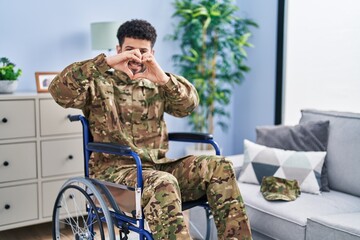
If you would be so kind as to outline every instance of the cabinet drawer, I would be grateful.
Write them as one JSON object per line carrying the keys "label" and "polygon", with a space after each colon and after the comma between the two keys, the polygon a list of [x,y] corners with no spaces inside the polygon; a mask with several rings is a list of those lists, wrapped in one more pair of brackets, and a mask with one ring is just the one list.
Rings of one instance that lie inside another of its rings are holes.
{"label": "cabinet drawer", "polygon": [[28,185],[16,186],[12,187],[0,188],[0,226],[3,225],[37,219],[38,218],[37,191],[37,184],[30,184]]}
{"label": "cabinet drawer", "polygon": [[0,101],[0,139],[6,139],[24,137],[35,137],[35,104],[34,100],[18,100],[14,101]]}
{"label": "cabinet drawer", "polygon": [[48,217],[52,216],[53,207],[57,196],[59,192],[61,187],[65,182],[67,180],[62,180],[58,181],[44,182],[42,185],[42,197],[43,209],[43,217]]}
{"label": "cabinet drawer", "polygon": [[[56,198],[59,192],[61,187],[65,182],[67,180],[62,180],[58,181],[54,181],[44,182],[42,186],[43,186],[42,194],[43,210],[43,217],[51,217],[53,213],[53,209]],[[77,191],[73,194],[83,201],[83,204],[80,204],[80,208],[85,211],[85,197],[84,197],[80,194],[81,193]],[[69,195],[64,197],[69,201],[72,201]],[[71,207],[72,204],[67,205]],[[71,192],[67,192],[68,195]]]}
{"label": "cabinet drawer", "polygon": [[0,182],[5,182],[19,180],[31,179],[37,177],[36,170],[36,142],[29,142],[27,143],[22,143],[6,144],[0,145]]}
{"label": "cabinet drawer", "polygon": [[82,132],[81,122],[70,122],[67,117],[69,115],[75,115],[82,114],[81,110],[75,109],[65,109],[58,105],[54,100],[50,99],[40,99],[40,120],[41,128],[40,126],[41,135],[44,136],[63,134],[80,133]]}
{"label": "cabinet drawer", "polygon": [[82,138],[76,138],[72,139],[65,139],[57,140],[41,141],[41,152],[42,160],[41,158],[42,166],[42,176],[44,177],[68,174],[82,173],[84,160],[83,159],[83,153]]}

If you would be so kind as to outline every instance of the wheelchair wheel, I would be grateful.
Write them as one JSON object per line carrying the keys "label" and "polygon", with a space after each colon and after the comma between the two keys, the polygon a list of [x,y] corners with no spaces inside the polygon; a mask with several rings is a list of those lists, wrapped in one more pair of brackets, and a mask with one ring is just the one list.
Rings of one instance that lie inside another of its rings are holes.
{"label": "wheelchair wheel", "polygon": [[115,240],[114,228],[111,215],[105,203],[100,194],[90,181],[84,178],[73,178],[66,182],[61,189],[56,199],[53,212],[53,225],[52,229],[53,239],[62,240],[70,239],[81,240],[96,239],[107,240]]}

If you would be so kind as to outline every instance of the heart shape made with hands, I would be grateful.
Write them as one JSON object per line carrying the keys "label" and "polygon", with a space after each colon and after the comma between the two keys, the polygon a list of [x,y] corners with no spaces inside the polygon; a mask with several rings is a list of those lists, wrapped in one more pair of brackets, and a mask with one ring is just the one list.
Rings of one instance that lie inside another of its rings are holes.
{"label": "heart shape made with hands", "polygon": [[142,73],[146,71],[146,66],[144,64],[136,62],[137,61],[129,61],[128,63],[128,67],[131,72],[135,75],[135,74]]}

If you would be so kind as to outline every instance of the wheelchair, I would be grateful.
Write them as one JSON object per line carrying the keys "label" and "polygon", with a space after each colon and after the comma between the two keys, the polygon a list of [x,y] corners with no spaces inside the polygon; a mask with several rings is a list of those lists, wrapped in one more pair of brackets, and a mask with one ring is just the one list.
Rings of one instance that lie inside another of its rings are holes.
{"label": "wheelchair", "polygon": [[[92,239],[113,240],[117,239],[124,240],[129,239],[130,232],[134,232],[138,239],[153,239],[150,231],[146,229],[146,224],[141,205],[141,200],[143,184],[142,171],[142,164],[138,155],[129,147],[111,143],[103,143],[93,142],[87,119],[81,115],[72,115],[68,117],[70,121],[81,121],[82,125],[83,133],[84,165],[84,177],[75,177],[67,180],[61,188],[57,196],[54,204],[52,220],[52,233],[53,239],[61,240],[68,239],[85,240]],[[129,156],[133,158],[137,167],[137,182],[136,187],[132,187],[94,179],[89,177],[89,172],[88,163],[92,152],[97,152],[111,154],[115,154],[121,156]],[[201,143],[210,144],[215,149],[216,155],[220,155],[220,150],[218,145],[213,139],[212,135],[197,133],[168,133],[169,141],[175,141]],[[200,236],[204,239],[210,239],[210,231],[212,215],[206,197],[198,200],[182,203],[182,210],[184,211],[197,206],[201,207],[205,210],[206,220],[206,231],[205,236]]]}

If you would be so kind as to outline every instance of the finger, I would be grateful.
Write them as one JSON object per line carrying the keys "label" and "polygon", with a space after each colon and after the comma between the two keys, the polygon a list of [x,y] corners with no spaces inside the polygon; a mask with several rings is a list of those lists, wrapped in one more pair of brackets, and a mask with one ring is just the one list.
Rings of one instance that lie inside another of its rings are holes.
{"label": "finger", "polygon": [[130,79],[132,79],[134,75],[134,73],[128,68],[127,63],[123,65],[122,64],[121,71],[122,71],[126,74],[127,74]]}
{"label": "finger", "polygon": [[151,57],[143,57],[142,60],[142,62],[149,62],[149,63],[153,61],[153,58]]}
{"label": "finger", "polygon": [[150,53],[145,53],[143,54],[141,59],[143,60],[141,61],[152,61],[153,59],[153,55]]}
{"label": "finger", "polygon": [[129,51],[126,51],[125,53],[126,55],[124,56],[126,56],[124,60],[127,61],[127,62],[132,60],[140,63],[141,61],[141,57],[142,57],[139,51],[133,50]]}
{"label": "finger", "polygon": [[139,49],[135,49],[131,51],[134,55],[135,56],[140,59],[142,58],[142,55]]}
{"label": "finger", "polygon": [[134,78],[134,76],[133,72],[129,69],[127,70],[126,70],[123,72],[127,75],[128,75],[129,78],[132,79]]}
{"label": "finger", "polygon": [[133,75],[132,78],[133,79],[146,78],[147,74],[146,72],[148,71],[146,70],[142,72],[138,72]]}
{"label": "finger", "polygon": [[141,58],[140,58],[134,54],[131,54],[127,56],[127,61],[126,59],[127,62],[132,61],[134,61],[140,63],[142,62]]}

